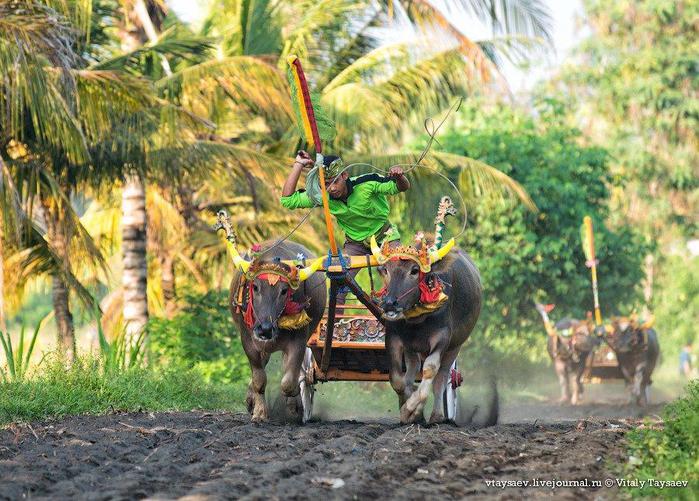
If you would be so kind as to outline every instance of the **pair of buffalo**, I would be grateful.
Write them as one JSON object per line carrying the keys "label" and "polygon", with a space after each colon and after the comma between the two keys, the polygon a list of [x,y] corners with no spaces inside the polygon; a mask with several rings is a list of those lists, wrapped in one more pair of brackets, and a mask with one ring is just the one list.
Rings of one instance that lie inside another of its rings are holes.
{"label": "pair of buffalo", "polygon": [[[378,248],[373,241],[372,251],[381,265],[379,269],[385,284],[381,301],[386,329],[386,347],[390,360],[390,382],[399,399],[401,422],[408,423],[422,419],[424,406],[431,390],[435,397],[434,410],[430,418],[431,423],[444,422],[442,399],[450,368],[463,344],[476,324],[481,308],[481,286],[478,270],[467,254],[457,249],[450,250],[454,241],[439,249],[430,251],[424,242],[419,247]],[[309,251],[297,243],[286,241],[273,248],[274,259],[257,257],[250,262],[239,256],[233,246],[229,246],[237,266],[231,285],[231,311],[241,333],[242,344],[253,372],[246,399],[253,421],[267,421],[268,411],[264,396],[267,379],[265,367],[272,352],[282,351],[282,372],[281,390],[289,416],[301,417],[299,375],[308,339],[322,318],[327,298],[325,275],[316,272],[319,263],[300,270],[289,264],[303,256],[310,256]],[[438,308],[419,310],[426,284],[438,284],[446,289]],[[299,314],[307,315],[303,321],[289,323],[284,320]],[[415,383],[422,362],[422,380],[416,388]]]}
{"label": "pair of buffalo", "polygon": [[615,354],[625,382],[630,388],[632,402],[642,406],[648,404],[648,387],[651,383],[651,377],[659,355],[659,345],[656,332],[648,325],[640,325],[632,319],[624,318],[613,318],[610,325],[598,336],[592,322],[572,319],[563,319],[554,325],[550,323],[544,306],[537,303],[537,309],[542,316],[549,335],[547,348],[554,365],[561,389],[561,401],[578,405],[583,389],[582,378],[595,350],[603,339]]}

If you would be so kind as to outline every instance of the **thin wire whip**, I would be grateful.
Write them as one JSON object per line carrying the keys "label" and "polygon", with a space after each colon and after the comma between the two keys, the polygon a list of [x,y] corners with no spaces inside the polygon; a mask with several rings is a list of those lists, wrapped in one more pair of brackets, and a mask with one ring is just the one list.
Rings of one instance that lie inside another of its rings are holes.
{"label": "thin wire whip", "polygon": [[[419,166],[429,169],[447,181],[454,189],[461,201],[464,215],[462,229],[455,238],[457,238],[464,233],[467,225],[467,212],[465,200],[457,187],[447,176],[435,169],[421,164],[421,163],[427,155],[436,139],[437,134],[452,112],[459,110],[464,98],[459,98],[449,109],[443,118],[435,128],[434,121],[429,117],[424,121],[424,126],[429,138],[417,161],[409,164],[397,164],[393,166],[406,167],[403,173],[408,173]],[[312,214],[313,210],[312,208],[299,222],[293,229],[282,238],[279,239],[271,246],[258,254],[263,255],[275,248],[292,236],[308,218]],[[334,183],[341,175],[352,167],[359,166],[365,166],[375,171],[386,174],[390,171],[365,163],[354,163],[348,165],[337,174],[332,180],[330,184]]]}
{"label": "thin wire whip", "polygon": [[283,237],[279,239],[272,245],[263,251],[259,253],[260,256],[265,254],[280,245],[285,241],[291,237],[309,217],[313,213],[313,208],[306,213],[300,221],[296,224],[292,230]]}

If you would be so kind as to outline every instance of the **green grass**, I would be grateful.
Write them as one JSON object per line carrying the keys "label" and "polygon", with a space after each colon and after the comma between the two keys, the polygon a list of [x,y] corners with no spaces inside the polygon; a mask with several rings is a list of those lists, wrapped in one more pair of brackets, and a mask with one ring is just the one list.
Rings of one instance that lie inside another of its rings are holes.
{"label": "green grass", "polygon": [[11,335],[0,331],[0,343],[4,354],[7,367],[7,373],[0,365],[0,381],[13,380],[21,380],[24,376],[29,366],[29,362],[35,347],[36,340],[42,323],[38,323],[37,326],[28,342],[28,346],[25,347],[25,329],[23,325],[19,335],[19,340],[17,348],[13,347]]}
{"label": "green grass", "polygon": [[676,499],[699,499],[699,379],[689,382],[686,395],[670,404],[663,411],[664,426],[649,426],[632,431],[628,434],[630,460],[625,473],[630,477],[641,479],[674,480],[686,480],[690,484],[684,488],[657,488],[629,489],[630,494],[636,497],[644,496],[661,497]]}
{"label": "green grass", "polygon": [[0,425],[20,421],[32,421],[81,414],[103,414],[113,410],[128,411],[167,411],[201,409],[242,411],[246,386],[243,382],[232,385],[216,385],[205,382],[201,374],[193,370],[155,370],[136,366],[121,372],[105,371],[99,359],[87,357],[79,360],[67,369],[59,359],[51,359],[42,364],[39,372],[23,380],[11,381],[0,384]]}

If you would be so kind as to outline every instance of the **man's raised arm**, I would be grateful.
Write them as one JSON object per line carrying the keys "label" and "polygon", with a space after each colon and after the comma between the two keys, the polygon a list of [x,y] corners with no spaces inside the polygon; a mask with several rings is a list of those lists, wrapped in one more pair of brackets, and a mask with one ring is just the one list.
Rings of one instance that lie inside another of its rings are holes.
{"label": "man's raised arm", "polygon": [[298,181],[304,168],[308,168],[312,166],[314,162],[308,153],[303,150],[299,151],[293,164],[292,169],[282,189],[282,196],[287,197],[291,195],[295,192]]}
{"label": "man's raised arm", "polygon": [[389,172],[389,177],[395,181],[399,192],[403,192],[407,191],[410,187],[410,182],[407,177],[406,177],[402,168],[398,166],[392,166]]}
{"label": "man's raised arm", "polygon": [[296,158],[291,171],[283,187],[280,202],[283,207],[291,210],[303,208],[312,208],[314,204],[306,193],[302,191],[295,191],[301,174],[304,169],[312,167],[314,162],[306,151],[299,151]]}

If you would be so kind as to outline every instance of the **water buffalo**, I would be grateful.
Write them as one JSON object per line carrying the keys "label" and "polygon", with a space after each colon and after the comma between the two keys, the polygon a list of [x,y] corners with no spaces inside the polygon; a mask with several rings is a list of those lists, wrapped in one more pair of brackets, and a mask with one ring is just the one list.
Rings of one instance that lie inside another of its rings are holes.
{"label": "water buffalo", "polygon": [[[386,329],[386,345],[390,360],[390,381],[399,398],[401,423],[410,423],[423,418],[423,410],[430,391],[434,392],[434,408],[429,423],[444,422],[443,393],[451,365],[455,360],[461,346],[469,336],[477,321],[481,307],[482,290],[478,270],[468,255],[459,249],[450,250],[454,244],[453,239],[440,249],[430,251],[424,241],[415,247],[390,248],[386,243],[380,249],[373,239],[371,248],[379,263],[385,286],[382,292],[382,305]],[[422,358],[422,379],[416,391],[414,385]]]}
{"label": "water buffalo", "polygon": [[229,243],[229,249],[237,268],[230,285],[230,301],[233,318],[240,330],[242,344],[251,368],[252,376],[245,401],[254,422],[267,421],[269,414],[264,394],[267,380],[265,368],[272,352],[283,351],[283,376],[281,382],[281,391],[286,400],[287,411],[291,417],[300,420],[301,410],[299,375],[308,339],[320,321],[324,311],[326,299],[325,275],[314,273],[322,263],[322,257],[309,266],[301,269],[289,264],[301,255],[309,257],[310,253],[305,247],[293,242],[287,241],[276,246],[271,253],[275,258],[256,258],[249,262],[239,255],[234,245]]}
{"label": "water buffalo", "polygon": [[555,371],[557,375],[561,389],[561,395],[560,402],[569,403],[576,405],[580,402],[580,397],[584,390],[581,380],[586,367],[586,363],[596,345],[596,341],[593,335],[593,328],[588,322],[567,318],[561,320],[554,325],[548,318],[548,313],[552,308],[553,304],[548,307],[537,303],[536,308],[542,317],[548,334],[547,350],[553,362]]}
{"label": "water buffalo", "polygon": [[648,386],[652,384],[651,376],[656,364],[659,354],[659,345],[657,335],[654,329],[647,325],[639,325],[635,320],[621,317],[612,319],[611,325],[604,338],[615,354],[627,385],[631,387],[631,400],[642,407],[648,403]]}

